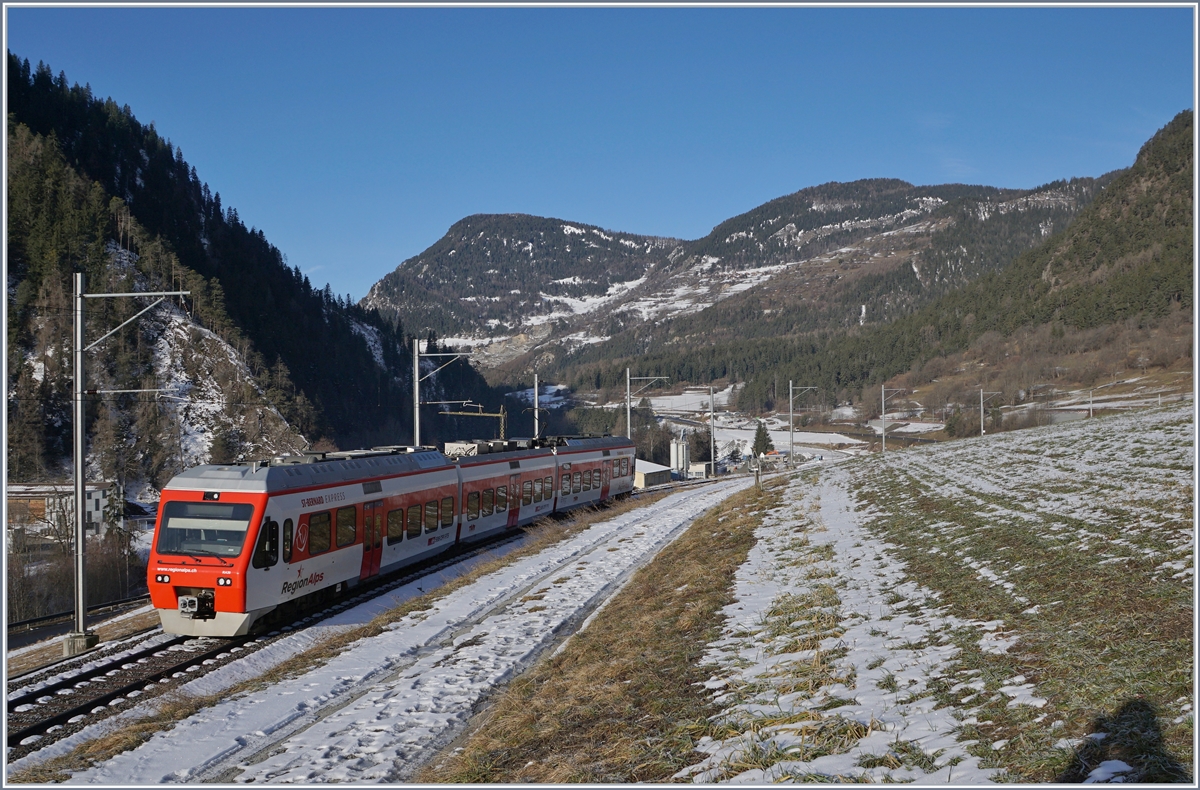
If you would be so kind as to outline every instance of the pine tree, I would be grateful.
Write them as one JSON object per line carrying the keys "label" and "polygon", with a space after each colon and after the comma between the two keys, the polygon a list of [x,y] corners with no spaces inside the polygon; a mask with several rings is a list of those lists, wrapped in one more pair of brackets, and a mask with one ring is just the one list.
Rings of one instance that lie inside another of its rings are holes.
{"label": "pine tree", "polygon": [[773,444],[763,422],[758,420],[755,437],[753,441],[752,450],[755,457],[759,457],[769,451],[775,450]]}

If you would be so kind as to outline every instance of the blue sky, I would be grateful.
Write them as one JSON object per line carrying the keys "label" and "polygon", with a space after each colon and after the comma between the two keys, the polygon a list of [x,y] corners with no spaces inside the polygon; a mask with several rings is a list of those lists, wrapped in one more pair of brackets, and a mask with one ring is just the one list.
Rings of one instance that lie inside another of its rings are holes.
{"label": "blue sky", "polygon": [[375,281],[440,238],[451,224],[469,214],[516,212],[563,218],[621,231],[695,239],[725,219],[810,185],[870,177],[896,177],[918,184],[962,182],[1024,188],[1071,176],[1093,176],[1131,164],[1142,144],[1181,110],[1193,107],[1193,14],[1191,8],[439,8],[31,8],[7,6],[7,48],[129,107],[177,145],[204,181],[313,279],[359,299]]}

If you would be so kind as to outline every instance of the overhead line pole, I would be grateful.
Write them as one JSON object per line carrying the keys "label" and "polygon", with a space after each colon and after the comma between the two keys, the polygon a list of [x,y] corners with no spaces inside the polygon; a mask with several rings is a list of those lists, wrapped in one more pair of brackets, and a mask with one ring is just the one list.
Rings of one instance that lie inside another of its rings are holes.
{"label": "overhead line pole", "polygon": [[420,356],[419,347],[419,338],[414,335],[413,342],[413,397],[414,423],[413,446],[418,448],[420,445],[419,408],[420,404],[419,389],[419,360]]}
{"label": "overhead line pole", "polygon": [[[899,388],[889,390],[881,384],[881,432],[882,436],[881,453],[886,452],[886,400],[903,390]],[[891,395],[886,394],[890,391]]]}
{"label": "overhead line pole", "polygon": [[[981,436],[985,435],[984,424],[984,405],[985,401],[984,397],[985,393],[981,387],[980,394],[980,410],[981,432]],[[1002,392],[987,392],[988,397],[987,401],[998,395],[1002,394]]]}
{"label": "overhead line pole", "polygon": [[631,393],[631,381],[643,381],[652,382],[660,380],[665,381],[669,381],[669,377],[631,377],[629,367],[626,371],[627,393],[626,399],[627,425],[628,438],[633,439],[633,432],[631,420],[631,407],[632,395],[641,393],[649,387],[649,383],[640,388],[636,393]]}
{"label": "overhead line pole", "polygon": [[[86,548],[85,493],[86,439],[84,398],[86,394],[104,392],[163,391],[159,390],[136,390],[88,391],[86,387],[85,353],[99,344],[170,296],[189,296],[191,291],[84,294],[85,278],[83,272],[75,272],[74,277],[73,343],[73,440],[74,484],[74,557],[75,593],[74,630],[68,634],[63,647],[64,656],[68,657],[82,653],[98,644],[98,636],[86,628]],[[85,346],[85,318],[84,299],[92,298],[147,297],[158,296],[157,300],[89,345]]]}
{"label": "overhead line pole", "polygon": [[[794,407],[793,403],[794,393],[793,383],[789,379],[789,458],[788,462],[789,466],[793,464],[794,452]],[[815,386],[797,388],[795,391],[800,392],[807,390],[817,390]]]}
{"label": "overhead line pole", "polygon": [[712,384],[709,385],[710,405],[710,462],[712,466],[712,475],[715,479],[717,472],[717,460],[715,454],[715,398]]}
{"label": "overhead line pole", "polygon": [[[419,393],[419,382],[429,378],[459,358],[471,356],[465,352],[439,353],[421,353],[419,349],[419,338],[413,337],[413,364],[414,434],[413,447],[420,447],[419,406],[421,405]],[[424,377],[420,377],[419,370],[419,361],[421,357],[431,358],[436,357],[454,357],[450,361],[433,370]]]}

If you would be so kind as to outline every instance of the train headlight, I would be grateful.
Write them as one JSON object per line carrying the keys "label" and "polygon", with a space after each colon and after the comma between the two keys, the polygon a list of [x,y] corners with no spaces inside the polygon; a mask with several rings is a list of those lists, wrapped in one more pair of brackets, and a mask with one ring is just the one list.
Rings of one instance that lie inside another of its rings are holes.
{"label": "train headlight", "polygon": [[170,578],[169,574],[156,574],[155,581],[159,583],[170,583]]}
{"label": "train headlight", "polygon": [[217,586],[232,586],[232,579],[225,577],[219,577],[217,580]]}

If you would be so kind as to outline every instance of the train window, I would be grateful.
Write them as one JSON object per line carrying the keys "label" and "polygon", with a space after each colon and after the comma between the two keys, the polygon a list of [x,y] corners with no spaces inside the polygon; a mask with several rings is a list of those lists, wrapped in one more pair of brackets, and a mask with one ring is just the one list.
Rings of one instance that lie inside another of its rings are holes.
{"label": "train window", "polygon": [[283,526],[283,558],[285,562],[291,562],[292,556],[293,526],[293,519],[286,519]]}
{"label": "train window", "polygon": [[543,498],[543,480],[540,478],[533,481],[533,502],[541,502]]}
{"label": "train window", "polygon": [[265,519],[261,528],[258,542],[252,558],[252,567],[257,568],[266,568],[274,566],[278,560],[278,544],[279,526],[276,521]]}
{"label": "train window", "polygon": [[161,509],[162,517],[156,548],[159,553],[178,554],[198,552],[223,556],[237,556],[241,553],[253,516],[254,506],[250,504],[215,502],[191,502],[171,501]]}
{"label": "train window", "polygon": [[629,473],[629,459],[626,457],[620,459],[621,467],[621,476],[627,476]]}
{"label": "train window", "polygon": [[484,517],[492,515],[494,511],[494,504],[495,494],[494,489],[490,488],[482,492],[482,502],[481,513]]}
{"label": "train window", "polygon": [[612,465],[611,476],[614,478],[620,476],[620,459],[614,458],[612,461]]}
{"label": "train window", "polygon": [[421,536],[422,524],[422,506],[418,504],[410,507],[407,512],[407,527],[408,539],[413,539]]}
{"label": "train window", "polygon": [[387,543],[390,545],[402,541],[404,528],[404,509],[400,508],[388,512],[387,517]]}
{"label": "train window", "polygon": [[480,492],[470,492],[467,497],[467,521],[473,521],[479,518],[480,512]]}
{"label": "train window", "polygon": [[522,485],[522,505],[530,505],[532,502],[532,481],[525,481]]}
{"label": "train window", "polygon": [[443,528],[451,526],[454,521],[454,497],[446,497],[441,500],[441,524]]}
{"label": "train window", "polygon": [[427,534],[436,530],[438,525],[438,502],[434,500],[425,503],[425,530]]}
{"label": "train window", "polygon": [[343,508],[337,509],[337,545],[339,548],[354,543],[356,538],[356,508],[352,506]]}
{"label": "train window", "polygon": [[582,491],[589,491],[591,487],[592,476],[590,471],[584,471],[582,474]]}
{"label": "train window", "polygon": [[602,477],[600,469],[595,469],[592,473],[593,488],[600,489],[602,486]]}
{"label": "train window", "polygon": [[562,495],[566,495],[570,493],[571,485],[571,477],[569,473],[563,473],[561,477],[561,485],[560,489]]}
{"label": "train window", "polygon": [[543,486],[545,494],[545,498],[548,500],[553,497],[553,476],[546,476],[543,481]]}
{"label": "train window", "polygon": [[330,513],[324,512],[311,515],[309,519],[309,536],[308,540],[310,556],[324,552],[329,550],[331,543],[331,520]]}
{"label": "train window", "polygon": [[508,488],[507,486],[499,486],[496,490],[496,512],[502,512],[507,510]]}
{"label": "train window", "polygon": [[581,476],[581,472],[576,471],[573,475],[573,479],[572,488],[573,493],[579,493],[582,489]]}

